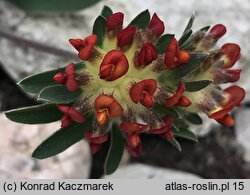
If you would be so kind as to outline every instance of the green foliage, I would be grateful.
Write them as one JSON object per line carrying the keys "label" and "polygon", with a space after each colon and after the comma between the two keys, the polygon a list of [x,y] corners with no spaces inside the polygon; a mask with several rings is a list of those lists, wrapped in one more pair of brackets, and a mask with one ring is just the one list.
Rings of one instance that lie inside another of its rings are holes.
{"label": "green foliage", "polygon": [[150,14],[148,10],[146,10],[142,12],[133,19],[129,25],[133,25],[137,27],[139,29],[145,29],[148,25],[150,21]]}
{"label": "green foliage", "polygon": [[101,0],[5,0],[14,4],[25,11],[30,12],[56,12],[73,11],[77,11],[83,9],[84,9],[99,2]]}
{"label": "green foliage", "polygon": [[212,81],[210,80],[199,80],[201,81],[186,82],[185,83],[185,90],[188,91],[193,92],[198,91],[203,89],[212,83]]}
{"label": "green foliage", "polygon": [[101,12],[101,16],[102,16],[106,19],[108,19],[113,13],[112,9],[109,7],[105,5],[102,10]]}
{"label": "green foliage", "polygon": [[202,124],[202,120],[200,116],[198,114],[189,112],[189,113],[185,115],[185,118],[190,122],[194,124],[198,125]]}
{"label": "green foliage", "polygon": [[94,115],[92,114],[93,115],[90,114],[84,123],[78,124],[75,123],[68,127],[62,128],[57,131],[39,145],[35,150],[31,156],[37,159],[44,159],[58,154],[62,152],[74,144],[80,141],[84,137],[83,132],[84,130],[88,130],[89,128],[92,124],[94,119]]}
{"label": "green foliage", "polygon": [[94,23],[93,30],[93,35],[94,33],[97,37],[97,41],[96,45],[100,47],[102,47],[104,38],[106,33],[106,20],[103,16],[99,15],[96,19]]}
{"label": "green foliage", "polygon": [[197,142],[198,141],[197,137],[192,131],[185,129],[182,128],[177,130],[173,128],[173,132],[175,136],[180,137],[193,141]]}
{"label": "green foliage", "polygon": [[70,103],[74,101],[81,95],[82,95],[82,92],[79,88],[77,91],[73,92],[68,91],[68,90],[65,85],[53,85],[55,86],[50,86],[43,89],[40,93],[38,97],[38,100],[41,100],[47,102],[58,104],[66,104]]}
{"label": "green foliage", "polygon": [[116,170],[118,167],[121,160],[124,149],[124,138],[122,134],[120,128],[119,130],[119,125],[115,123],[112,128],[111,133],[111,142],[110,146],[105,163],[105,173],[107,174],[111,174],[116,171]]}
{"label": "green foliage", "polygon": [[21,123],[30,124],[40,124],[53,122],[59,120],[63,115],[63,113],[58,110],[56,106],[57,105],[49,104],[41,104],[43,105],[38,105],[34,106],[21,108],[12,110],[5,112],[6,117],[13,121]]}
{"label": "green foliage", "polygon": [[162,36],[161,36],[157,42],[156,44],[156,48],[159,54],[162,54],[166,52],[166,50],[168,47],[171,41],[174,37],[176,35],[170,34],[166,34]]}

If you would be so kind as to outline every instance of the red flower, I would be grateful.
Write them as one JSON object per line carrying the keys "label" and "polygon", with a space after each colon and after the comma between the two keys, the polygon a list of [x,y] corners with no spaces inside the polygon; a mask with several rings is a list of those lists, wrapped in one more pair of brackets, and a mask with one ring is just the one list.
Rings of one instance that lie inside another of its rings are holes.
{"label": "red flower", "polygon": [[118,12],[113,14],[107,19],[106,24],[106,26],[108,31],[116,31],[121,29],[123,25],[124,14],[120,12]]}
{"label": "red flower", "polygon": [[69,41],[74,48],[79,52],[78,57],[83,60],[89,60],[90,57],[97,40],[97,36],[93,34],[85,38],[84,40],[80,39],[70,39]]}
{"label": "red flower", "polygon": [[183,50],[179,50],[179,48],[177,40],[174,38],[173,38],[170,43],[166,50],[165,56],[164,58],[164,62],[167,67],[167,68],[172,69],[176,67],[180,66],[186,63],[190,60],[190,56],[189,53]]}
{"label": "red flower", "polygon": [[227,103],[223,107],[223,109],[209,115],[209,117],[214,119],[223,124],[226,125],[228,124],[228,126],[233,124],[232,119],[228,113],[229,112],[236,106],[239,106],[245,96],[245,90],[238,86],[232,86],[227,88],[223,91],[229,95],[229,99]]}
{"label": "red flower", "polygon": [[185,86],[183,81],[181,81],[174,95],[166,100],[165,105],[165,106],[170,107],[174,106],[174,105],[178,106],[187,107],[191,105],[193,103],[185,96],[183,96],[183,94],[185,90]]}
{"label": "red flower", "polygon": [[129,66],[128,61],[124,53],[118,50],[112,50],[106,54],[100,66],[100,72],[99,70],[100,79],[104,79],[107,81],[113,81],[121,77],[127,73]]}
{"label": "red flower", "polygon": [[111,96],[105,94],[101,94],[96,98],[94,103],[94,107],[96,111],[96,117],[98,122],[102,125],[106,123],[109,118],[116,118],[122,116],[123,112],[123,109],[119,103]]}
{"label": "red flower", "polygon": [[168,140],[172,140],[174,137],[174,135],[172,131],[173,119],[171,118],[172,117],[166,116],[162,119],[163,121],[164,122],[159,125],[150,129],[149,132],[149,133],[157,135],[161,135],[160,136],[167,139]]}
{"label": "red flower", "polygon": [[84,136],[88,141],[90,144],[90,146],[92,154],[94,154],[98,152],[101,148],[103,143],[107,141],[108,139],[108,135],[100,135],[96,136],[92,134],[92,133],[88,131],[84,131]]}
{"label": "red flower", "polygon": [[231,68],[236,62],[240,57],[241,56],[240,51],[241,50],[239,46],[237,44],[231,43],[226,43],[228,44],[224,44],[221,48],[222,56],[223,61],[224,59],[224,66],[222,67],[227,68]]}
{"label": "red flower", "polygon": [[164,22],[160,20],[156,13],[154,13],[152,18],[150,22],[148,28],[157,36],[155,37],[160,37],[163,33],[165,29]]}
{"label": "red flower", "polygon": [[121,128],[125,133],[127,137],[127,142],[126,147],[128,151],[132,156],[136,157],[140,155],[141,149],[141,142],[140,135],[138,135],[147,129],[148,129],[148,125],[141,124],[139,123],[123,121],[120,125]]}
{"label": "red flower", "polygon": [[149,42],[145,43],[144,43],[141,49],[138,54],[137,59],[138,65],[140,66],[145,65],[149,65],[153,61],[157,59],[158,55],[157,51],[153,44]]}
{"label": "red flower", "polygon": [[136,27],[134,26],[128,26],[128,27],[124,29],[118,33],[117,38],[118,43],[117,43],[120,48],[125,48],[123,47],[127,46],[131,45],[134,39],[134,36],[136,32]]}
{"label": "red flower", "polygon": [[222,24],[218,24],[214,26],[213,26],[209,32],[210,36],[211,34],[214,39],[218,39],[221,38],[225,33],[226,35],[226,31],[227,31],[225,26]]}
{"label": "red flower", "polygon": [[64,113],[64,114],[61,120],[61,125],[62,127],[66,127],[68,126],[74,121],[78,123],[82,123],[86,120],[85,119],[84,115],[80,112],[71,107],[66,105],[60,105],[62,104],[58,105],[57,106],[57,107],[60,111]]}
{"label": "red flower", "polygon": [[65,73],[58,73],[52,78],[57,82],[55,83],[62,84],[66,84],[66,86],[68,90],[73,92],[77,90],[78,86],[77,87],[77,82],[75,78],[74,64],[72,63],[68,65],[65,70]]}
{"label": "red flower", "polygon": [[129,93],[130,96],[132,101],[135,103],[141,102],[140,103],[147,108],[152,107],[152,106],[154,103],[154,101],[153,96],[157,89],[157,84],[156,80],[152,79],[146,79],[148,80],[144,80],[137,83],[132,86]]}

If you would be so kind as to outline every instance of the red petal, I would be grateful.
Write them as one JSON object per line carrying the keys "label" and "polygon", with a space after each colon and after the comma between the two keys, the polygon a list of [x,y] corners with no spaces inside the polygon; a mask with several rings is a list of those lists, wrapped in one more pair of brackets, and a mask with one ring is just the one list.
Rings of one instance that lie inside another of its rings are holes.
{"label": "red petal", "polygon": [[153,61],[157,59],[158,55],[157,51],[153,44],[149,42],[148,42],[144,44],[139,52],[137,57],[138,61],[138,65],[140,66],[143,65],[149,65]]}
{"label": "red petal", "polygon": [[107,19],[106,24],[106,26],[108,31],[114,30],[122,28],[124,16],[124,14],[120,12],[118,12],[113,14]]}
{"label": "red petal", "polygon": [[80,59],[84,60],[88,60],[89,59],[93,49],[95,45],[97,40],[97,36],[95,35],[91,35],[87,37],[84,40],[84,47],[80,50],[78,55]]}
{"label": "red petal", "polygon": [[54,81],[59,84],[65,84],[67,79],[66,75],[63,73],[57,73],[53,78]]}
{"label": "red petal", "polygon": [[71,119],[67,114],[64,114],[61,120],[61,127],[67,127],[71,125],[73,121]]}
{"label": "red petal", "polygon": [[65,70],[66,75],[69,76],[74,77],[74,72],[75,72],[74,68],[74,64],[73,63],[69,63],[71,64],[68,64]]}
{"label": "red petal", "polygon": [[77,81],[76,81],[74,77],[69,77],[66,82],[66,86],[69,91],[74,92],[78,89]]}
{"label": "red petal", "polygon": [[177,89],[175,94],[171,97],[166,100],[165,105],[165,106],[170,107],[174,106],[175,105],[179,102],[180,98],[182,97],[185,90],[185,86],[183,81],[181,81]]}
{"label": "red petal", "polygon": [[165,133],[171,130],[172,128],[173,123],[173,119],[171,117],[167,116],[163,117],[163,122],[165,122],[161,124],[161,127],[157,128],[150,129],[149,132],[152,134],[160,135]]}
{"label": "red petal", "polygon": [[217,123],[218,122],[223,125],[229,127],[231,127],[235,125],[235,122],[231,115],[227,114],[225,115],[221,118],[217,119]]}
{"label": "red petal", "polygon": [[68,114],[72,120],[79,123],[83,123],[85,120],[85,119],[84,115],[80,112],[72,108],[70,108]]}
{"label": "red petal", "polygon": [[174,136],[173,132],[172,131],[168,131],[162,136],[165,138],[169,141],[173,140]]}
{"label": "red petal", "polygon": [[100,150],[102,146],[102,144],[90,144],[91,153],[94,154],[96,154],[99,150],[100,152]]}
{"label": "red petal", "polygon": [[187,63],[190,59],[190,55],[187,51],[183,50],[179,50],[181,51],[178,51],[177,55],[177,59],[176,66],[177,66]]}
{"label": "red petal", "polygon": [[177,54],[178,54],[177,52],[179,51],[178,44],[177,40],[174,38],[173,38],[170,43],[166,51],[164,58],[164,62],[167,67],[167,68],[171,69],[175,67],[175,63],[177,59]]}
{"label": "red petal", "polygon": [[126,148],[130,155],[132,155],[134,157],[138,157],[140,154],[142,150],[142,148],[141,143],[138,147],[134,148],[132,147],[127,144],[126,145],[125,144]]}
{"label": "red petal", "polygon": [[141,143],[140,137],[139,134],[134,133],[134,134],[129,135],[127,138],[127,142],[130,147],[134,148],[138,147]]}
{"label": "red petal", "polygon": [[165,29],[164,22],[160,20],[156,13],[154,13],[152,18],[149,24],[148,28],[151,29],[156,36],[157,37],[161,36],[163,33]]}
{"label": "red petal", "polygon": [[235,106],[239,106],[243,99],[244,99],[245,95],[245,91],[244,89],[240,87],[235,85],[236,86],[232,86],[225,89],[224,92],[228,93],[230,95],[230,99],[228,103],[224,108],[234,107]]}
{"label": "red petal", "polygon": [[92,133],[88,131],[84,131],[84,137],[90,142],[88,143],[95,144],[101,144],[107,141],[108,139],[108,135],[103,135],[95,136],[94,137]]}
{"label": "red petal", "polygon": [[222,24],[218,24],[214,26],[213,26],[209,33],[214,37],[212,38],[218,39],[224,35],[227,31],[225,26]]}
{"label": "red petal", "polygon": [[97,112],[101,112],[106,109],[108,110],[108,114],[109,118],[116,118],[122,116],[123,112],[123,109],[119,103],[111,96],[105,94],[101,94],[96,98],[94,103],[94,107]]}
{"label": "red petal", "polygon": [[56,105],[58,109],[59,110],[64,113],[67,114],[68,114],[71,107],[69,106],[64,105],[60,104],[58,105]]}
{"label": "red petal", "polygon": [[84,41],[81,39],[70,39],[69,41],[74,48],[79,52],[84,46]]}
{"label": "red petal", "polygon": [[237,70],[227,70],[227,72],[230,76],[230,79],[229,77],[228,82],[235,82],[239,80],[240,78],[241,70],[239,69],[235,69]]}
{"label": "red petal", "polygon": [[223,45],[221,49],[221,51],[225,57],[226,58],[226,62],[224,59],[224,68],[229,68],[233,66],[240,57],[240,53],[241,49],[240,48],[237,44],[232,43],[228,43],[224,45]]}
{"label": "red petal", "polygon": [[124,132],[129,134],[136,133],[140,133],[144,131],[148,128],[148,125],[140,124],[141,123],[131,122],[123,121],[120,125],[120,127]]}
{"label": "red petal", "polygon": [[[153,96],[157,89],[157,81],[153,79],[146,79],[148,80],[143,80],[133,85],[130,90],[129,94],[131,98],[131,100],[135,103],[137,103],[141,101],[144,101],[145,95],[145,91],[148,95]],[[148,98],[147,96],[146,98]]]}
{"label": "red petal", "polygon": [[176,106],[187,107],[191,105],[192,103],[186,96],[182,96],[176,105]]}
{"label": "red petal", "polygon": [[145,91],[144,96],[142,100],[140,100],[140,102],[144,107],[149,108],[153,106],[154,102],[154,101],[153,97],[146,92]]}
{"label": "red petal", "polygon": [[119,32],[117,36],[118,44],[118,45],[120,48],[124,48],[125,46],[129,45],[133,42],[134,36],[136,32],[136,27],[134,26],[128,26],[128,27]]}
{"label": "red petal", "polygon": [[127,73],[129,66],[128,61],[124,53],[118,50],[110,50],[105,56],[100,66],[99,74],[101,79],[105,79],[107,81],[113,81],[121,77]]}

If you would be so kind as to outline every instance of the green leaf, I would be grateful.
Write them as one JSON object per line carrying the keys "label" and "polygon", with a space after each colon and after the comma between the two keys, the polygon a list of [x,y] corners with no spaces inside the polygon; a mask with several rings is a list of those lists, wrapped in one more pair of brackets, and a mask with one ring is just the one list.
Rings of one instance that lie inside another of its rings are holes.
{"label": "green leaf", "polygon": [[104,38],[106,33],[106,19],[102,16],[101,15],[97,17],[94,23],[93,30],[93,35],[94,33],[97,37],[97,41],[96,45],[100,47],[102,47]]}
{"label": "green leaf", "polygon": [[194,124],[198,125],[202,124],[202,120],[200,116],[198,114],[194,113],[193,113],[189,112],[191,113],[186,114],[185,117],[188,121]]}
{"label": "green leaf", "polygon": [[195,12],[193,12],[192,16],[191,16],[185,29],[183,34],[187,33],[185,32],[191,29],[195,19]]}
{"label": "green leaf", "polygon": [[171,107],[166,107],[166,106],[155,103],[153,107],[153,110],[161,116],[164,117],[162,116],[168,115],[174,118],[178,118],[182,116],[180,114],[175,108]]}
{"label": "green leaf", "polygon": [[[63,72],[65,71],[65,67],[63,68],[56,69],[54,70],[48,71],[41,73],[29,76],[23,79],[23,80],[18,83],[21,88],[30,93],[37,94],[44,88],[53,85],[57,84],[56,83],[53,79],[54,75],[58,73]],[[75,66],[75,71],[82,69],[86,66],[85,65],[84,63],[76,63]]]}
{"label": "green leaf", "polygon": [[40,124],[53,122],[59,120],[63,115],[63,113],[59,111],[55,105],[53,104],[41,104],[43,105],[39,105],[21,108],[12,110],[5,112],[6,117],[11,120],[16,122],[28,124]]}
{"label": "green leaf", "polygon": [[199,80],[201,81],[186,82],[185,83],[185,90],[188,91],[193,92],[198,91],[205,88],[206,87],[212,83],[212,81],[210,80]]}
{"label": "green leaf", "polygon": [[178,141],[174,138],[173,139],[169,141],[172,145],[180,151],[182,151],[181,147]]}
{"label": "green leaf", "polygon": [[209,30],[210,26],[206,26],[202,28],[198,31],[207,32]]}
{"label": "green leaf", "polygon": [[113,173],[118,167],[122,157],[124,149],[124,139],[120,129],[118,128],[120,127],[116,124],[114,124],[112,128],[111,135],[111,142],[110,146],[105,163],[105,173],[108,175]]}
{"label": "green leaf", "polygon": [[142,12],[133,19],[129,25],[129,26],[132,25],[136,26],[139,29],[145,29],[148,25],[150,21],[150,14],[148,10],[146,10]]}
{"label": "green leaf", "polygon": [[103,10],[102,8],[101,15],[106,19],[108,19],[113,13],[112,9],[109,7],[105,5],[104,4]]}
{"label": "green leaf", "polygon": [[59,11],[57,12],[70,11],[75,11],[83,9],[88,7],[100,1],[100,0],[54,0],[5,0],[14,4],[25,11],[30,12],[44,12],[42,11],[52,12]]}
{"label": "green leaf", "polygon": [[62,128],[57,131],[44,141],[36,148],[32,155],[32,157],[33,157],[37,159],[44,159],[58,154],[62,152],[74,144],[78,142],[83,139],[83,132],[84,130],[88,130],[92,126],[94,118],[94,115],[89,115],[84,123],[78,124],[79,123],[74,123],[74,124],[68,127],[64,128]]}
{"label": "green leaf", "polygon": [[182,66],[174,69],[173,71],[170,71],[170,76],[172,76],[176,79],[179,79],[195,71],[202,65],[204,61],[207,56],[208,55],[201,52],[192,52],[191,54],[190,52],[191,60],[190,58],[189,62]]}
{"label": "green leaf", "polygon": [[81,94],[82,92],[79,88],[78,90],[74,92],[70,92],[66,87],[65,85],[53,85],[55,86],[50,86],[43,89],[40,93],[38,97],[38,100],[40,100],[57,104],[67,104],[72,102],[78,98]]}
{"label": "green leaf", "polygon": [[184,43],[185,45],[185,43],[190,37],[192,33],[192,30],[190,29],[186,31],[179,40],[178,43],[179,43],[179,47],[181,47]]}
{"label": "green leaf", "polygon": [[174,128],[173,131],[175,136],[184,138],[190,140],[197,142],[198,142],[197,136],[191,131],[186,129],[179,129],[179,131],[176,131]]}
{"label": "green leaf", "polygon": [[159,54],[161,54],[165,53],[167,48],[169,45],[171,41],[174,37],[176,35],[170,34],[166,34],[162,36],[161,36],[157,42],[156,44],[156,48]]}

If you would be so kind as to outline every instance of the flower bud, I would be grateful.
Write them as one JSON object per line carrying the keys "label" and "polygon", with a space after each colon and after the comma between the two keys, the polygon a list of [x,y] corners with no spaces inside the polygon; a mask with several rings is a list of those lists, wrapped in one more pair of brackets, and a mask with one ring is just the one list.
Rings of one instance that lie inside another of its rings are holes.
{"label": "flower bud", "polygon": [[112,50],[106,54],[100,66],[100,70],[99,73],[100,79],[103,79],[107,81],[113,81],[121,77],[127,73],[129,66],[128,61],[124,53],[118,50]]}
{"label": "flower bud", "polygon": [[139,67],[144,65],[148,65],[153,62],[153,61],[157,59],[158,55],[157,51],[153,44],[149,42],[145,43],[144,43],[142,47],[137,56],[137,63]]}
{"label": "flower bud", "polygon": [[124,14],[120,12],[118,12],[113,14],[107,19],[106,24],[106,26],[108,31],[116,31],[121,29],[123,24]]}
{"label": "flower bud", "polygon": [[136,32],[136,27],[134,26],[128,26],[128,27],[124,29],[118,33],[117,38],[118,43],[117,43],[120,48],[125,48],[123,47],[127,46],[131,45],[134,39],[134,36]]}
{"label": "flower bud", "polygon": [[209,32],[210,36],[211,34],[214,39],[218,39],[221,38],[225,33],[226,35],[226,31],[227,31],[225,26],[222,24],[218,24],[214,26],[213,26]]}
{"label": "flower bud", "polygon": [[156,80],[152,79],[146,79],[148,80],[144,80],[137,83],[132,86],[129,93],[130,96],[132,101],[137,104],[139,102],[144,106],[147,108],[152,107],[153,103],[154,103],[153,96],[157,89],[157,84]]}
{"label": "flower bud", "polygon": [[224,44],[221,48],[222,56],[223,61],[224,59],[224,68],[229,68],[233,66],[240,57],[241,56],[240,51],[241,50],[239,46],[237,44],[231,43],[226,43],[228,44]]}
{"label": "flower bud", "polygon": [[93,34],[85,38],[84,40],[80,39],[70,39],[69,41],[74,48],[79,52],[78,57],[83,60],[89,60],[90,57],[97,40],[97,36]]}
{"label": "flower bud", "polygon": [[152,18],[150,22],[148,27],[153,33],[153,35],[154,33],[156,37],[160,37],[163,33],[165,29],[164,22],[160,20],[156,13],[154,13]]}

